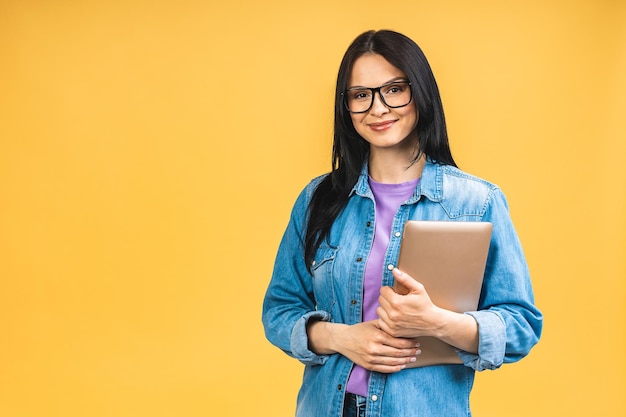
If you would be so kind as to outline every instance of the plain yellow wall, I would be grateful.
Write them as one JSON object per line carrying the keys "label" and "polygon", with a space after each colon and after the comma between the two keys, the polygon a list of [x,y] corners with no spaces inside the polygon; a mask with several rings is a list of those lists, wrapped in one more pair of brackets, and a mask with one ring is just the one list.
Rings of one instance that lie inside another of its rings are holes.
{"label": "plain yellow wall", "polygon": [[294,199],[307,180],[329,170],[333,85],[342,53],[356,35],[370,28],[394,28],[414,38],[425,49],[440,84],[454,153],[461,167],[503,186],[533,274],[537,302],[545,314],[545,336],[525,361],[478,376],[472,400],[476,416],[626,416],[625,302],[626,254],[626,11],[623,1],[396,1],[190,1],[115,0],[111,1],[0,1],[0,415],[9,417],[292,416],[302,367],[265,341],[260,320],[261,305],[277,246]]}

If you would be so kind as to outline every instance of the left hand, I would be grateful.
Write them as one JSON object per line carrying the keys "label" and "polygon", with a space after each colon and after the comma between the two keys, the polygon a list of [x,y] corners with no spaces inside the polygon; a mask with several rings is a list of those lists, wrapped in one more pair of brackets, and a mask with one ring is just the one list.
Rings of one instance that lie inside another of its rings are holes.
{"label": "left hand", "polygon": [[444,311],[432,302],[423,285],[405,273],[397,269],[393,270],[394,279],[408,289],[408,293],[404,295],[397,294],[390,286],[381,288],[379,300],[380,305],[377,309],[378,319],[377,324],[382,330],[395,337],[413,338],[423,336],[433,336],[438,337],[440,329],[444,326]]}

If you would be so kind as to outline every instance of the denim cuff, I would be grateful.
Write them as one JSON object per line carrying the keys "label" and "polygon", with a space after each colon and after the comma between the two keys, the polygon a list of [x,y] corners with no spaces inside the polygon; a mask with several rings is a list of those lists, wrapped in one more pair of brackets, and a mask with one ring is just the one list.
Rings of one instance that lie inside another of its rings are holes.
{"label": "denim cuff", "polygon": [[328,360],[329,356],[327,355],[318,355],[308,349],[308,337],[306,329],[308,323],[311,319],[323,321],[330,321],[330,313],[323,311],[311,311],[298,319],[293,328],[291,335],[291,350],[293,357],[297,359],[305,365],[323,365]]}
{"label": "denim cuff", "polygon": [[465,365],[478,371],[498,369],[503,363],[505,354],[506,342],[506,326],[502,317],[495,311],[484,310],[464,313],[473,317],[476,321],[478,325],[479,342],[477,355],[460,350],[458,352]]}

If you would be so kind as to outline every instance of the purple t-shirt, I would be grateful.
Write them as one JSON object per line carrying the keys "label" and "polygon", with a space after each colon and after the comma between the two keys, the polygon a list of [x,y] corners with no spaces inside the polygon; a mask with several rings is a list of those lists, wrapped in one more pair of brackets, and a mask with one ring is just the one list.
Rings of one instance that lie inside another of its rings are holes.
{"label": "purple t-shirt", "polygon": [[[420,179],[398,184],[390,184],[378,183],[370,178],[369,183],[375,198],[375,233],[372,248],[367,260],[364,275],[363,308],[363,314],[362,321],[370,321],[378,318],[376,313],[384,268],[383,264],[389,241],[394,217],[400,206],[411,197]],[[367,396],[369,372],[360,366],[355,365],[350,375],[346,389],[350,393]]]}

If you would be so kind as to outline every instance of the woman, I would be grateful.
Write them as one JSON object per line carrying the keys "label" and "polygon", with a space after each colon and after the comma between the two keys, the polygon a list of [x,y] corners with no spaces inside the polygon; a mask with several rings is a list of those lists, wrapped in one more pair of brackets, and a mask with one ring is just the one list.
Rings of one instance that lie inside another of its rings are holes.
{"label": "woman", "polygon": [[[498,187],[457,169],[449,148],[441,99],[432,71],[420,48],[406,36],[392,31],[369,31],[356,38],[345,53],[338,74],[335,105],[335,124],[332,172],[311,181],[298,198],[279,248],[274,270],[264,301],[263,320],[268,340],[306,365],[297,404],[297,416],[339,416],[470,416],[469,397],[475,370],[493,369],[526,356],[541,334],[542,316],[535,304],[526,261],[508,212],[507,201]],[[478,310],[460,314],[434,306],[423,286],[395,267],[404,223],[410,219],[449,221],[489,221],[494,227]],[[464,364],[406,368],[420,353],[419,336],[435,336],[455,347]],[[390,287],[395,280],[410,290],[408,295],[397,295]]]}

